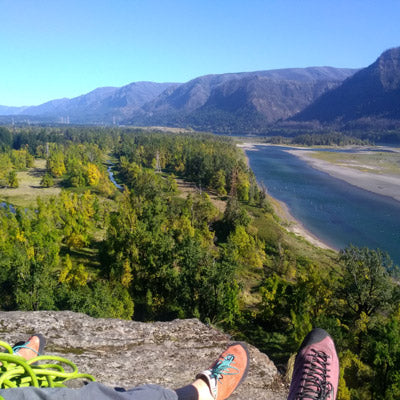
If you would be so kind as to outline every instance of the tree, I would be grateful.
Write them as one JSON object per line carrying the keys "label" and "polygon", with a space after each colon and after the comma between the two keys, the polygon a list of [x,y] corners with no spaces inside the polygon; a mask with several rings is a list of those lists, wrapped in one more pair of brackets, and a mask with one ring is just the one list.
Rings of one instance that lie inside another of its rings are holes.
{"label": "tree", "polygon": [[47,161],[47,167],[48,169],[54,177],[59,177],[66,173],[66,170],[64,162],[64,154],[60,151],[53,151]]}
{"label": "tree", "polygon": [[63,191],[60,196],[59,202],[61,210],[59,214],[62,221],[62,225],[64,236],[64,241],[68,248],[83,248],[89,241],[89,234],[95,223],[98,216],[99,206],[97,198],[88,191],[79,196],[75,193],[71,193]]}
{"label": "tree", "polygon": [[224,196],[227,194],[226,187],[226,180],[224,171],[220,168],[214,175],[211,180],[210,187],[215,190],[219,196]]}
{"label": "tree", "polygon": [[94,186],[98,185],[99,182],[101,177],[101,174],[98,168],[95,164],[91,163],[90,162],[87,166],[86,170],[88,179],[88,182],[90,186]]}
{"label": "tree", "polygon": [[66,282],[67,283],[71,283],[76,286],[86,286],[88,278],[88,273],[86,269],[83,264],[76,265],[74,266],[71,260],[69,255],[67,254],[65,261],[65,266],[62,270],[59,277],[59,282],[62,283]]}
{"label": "tree", "polygon": [[8,154],[0,154],[0,185],[3,186],[7,186],[8,184],[8,176],[12,169],[13,168],[11,160]]}
{"label": "tree", "polygon": [[368,338],[367,349],[367,357],[370,365],[374,365],[375,374],[372,386],[376,399],[384,399],[392,400],[400,398],[400,375],[398,369],[400,361],[400,310],[398,310],[386,321],[382,320],[372,329]]}
{"label": "tree", "polygon": [[27,149],[21,149],[19,150],[12,150],[11,155],[11,159],[15,169],[20,170],[25,170],[25,169],[33,166],[34,159],[32,155],[29,153]]}
{"label": "tree", "polygon": [[339,354],[340,362],[340,372],[338,394],[338,400],[350,400],[354,399],[367,400],[371,400],[375,398],[371,396],[371,381],[373,380],[374,374],[372,368],[361,361],[359,356],[353,353],[349,349]]}
{"label": "tree", "polygon": [[241,225],[246,227],[250,224],[251,219],[249,215],[245,209],[244,209],[236,198],[237,197],[231,197],[228,201],[226,207],[223,218],[224,225],[229,232],[233,230],[237,225]]}
{"label": "tree", "polygon": [[265,260],[265,253],[262,248],[263,244],[256,240],[254,237],[247,233],[245,227],[241,225],[238,225],[233,232],[229,235],[228,240],[228,245],[231,249],[232,255],[236,262],[244,268],[249,269],[257,269],[262,268],[263,264]]}
{"label": "tree", "polygon": [[0,127],[0,151],[4,151],[9,149],[12,147],[13,141],[12,133],[7,129],[4,127]]}
{"label": "tree", "polygon": [[6,212],[2,214],[6,217],[1,219],[3,229],[0,231],[1,237],[0,252],[1,256],[0,269],[7,273],[2,278],[2,285],[7,287],[6,306],[19,309],[28,310],[54,309],[54,289],[57,283],[56,270],[58,266],[61,236],[53,224],[46,210],[45,214],[42,213],[43,209],[39,207],[36,209],[17,209],[13,212]]}
{"label": "tree", "polygon": [[352,313],[359,319],[363,312],[366,316],[370,316],[377,311],[389,308],[394,289],[394,283],[388,272],[392,266],[392,261],[388,255],[379,250],[373,250],[365,247],[361,248],[350,246],[340,252],[339,261],[344,265],[343,273],[340,279],[341,286],[339,295],[346,300],[348,306]]}
{"label": "tree", "polygon": [[193,198],[188,196],[188,203],[191,203],[192,224],[197,228],[201,228],[207,226],[217,219],[219,213],[217,208],[212,203],[208,194],[204,192],[200,195],[195,195]]}
{"label": "tree", "polygon": [[376,321],[376,319],[381,313],[390,311],[395,303],[396,285],[388,272],[392,267],[392,262],[387,254],[377,250],[373,250],[365,247],[361,248],[350,246],[341,251],[339,259],[343,266],[343,273],[339,280],[339,287],[337,295],[347,307],[343,307],[341,321],[350,327],[352,334],[349,338],[349,342],[350,346],[356,354],[360,354],[368,341],[369,331]]}
{"label": "tree", "polygon": [[13,188],[17,188],[19,187],[19,183],[17,175],[15,171],[10,171],[7,177],[7,182],[9,187]]}
{"label": "tree", "polygon": [[40,183],[41,183],[42,186],[46,188],[52,187],[54,185],[54,181],[52,176],[48,173],[46,173],[43,177]]}
{"label": "tree", "polygon": [[244,201],[249,201],[249,197],[250,183],[249,179],[248,174],[242,171],[239,171],[237,178],[237,187],[236,187],[238,199]]}

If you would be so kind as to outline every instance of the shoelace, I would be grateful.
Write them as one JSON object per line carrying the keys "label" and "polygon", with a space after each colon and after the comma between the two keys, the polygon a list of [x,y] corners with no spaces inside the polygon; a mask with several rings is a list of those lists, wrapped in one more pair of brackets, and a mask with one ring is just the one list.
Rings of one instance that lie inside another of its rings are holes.
{"label": "shoelace", "polygon": [[318,352],[311,348],[311,355],[312,359],[310,361],[306,362],[304,367],[307,375],[300,386],[300,390],[297,395],[296,399],[299,400],[305,399],[314,400],[329,400],[328,396],[332,393],[332,384],[327,381],[329,371],[328,367],[330,364],[328,360],[329,356],[323,352]]}
{"label": "shoelace", "polygon": [[14,354],[17,354],[20,349],[28,349],[32,351],[37,354],[38,357],[40,355],[39,352],[32,348],[24,344],[22,345],[18,345],[13,347],[12,349]]}
{"label": "shoelace", "polygon": [[[61,357],[48,355],[42,356],[38,356],[27,361],[19,355],[13,354],[13,349],[8,343],[0,341],[0,346],[7,350],[5,353],[0,352],[0,389],[32,386],[37,387],[65,387],[64,382],[73,379],[86,379],[92,381],[96,380],[92,375],[79,373],[76,365],[68,359]],[[45,361],[51,361],[45,364],[37,364],[38,361]],[[64,370],[63,364],[68,369]]]}
{"label": "shoelace", "polygon": [[235,375],[239,373],[239,369],[232,365],[236,363],[234,362],[235,356],[231,354],[227,354],[222,360],[217,361],[217,363],[212,367],[211,371],[211,375],[218,381],[220,381],[223,377],[223,375]]}

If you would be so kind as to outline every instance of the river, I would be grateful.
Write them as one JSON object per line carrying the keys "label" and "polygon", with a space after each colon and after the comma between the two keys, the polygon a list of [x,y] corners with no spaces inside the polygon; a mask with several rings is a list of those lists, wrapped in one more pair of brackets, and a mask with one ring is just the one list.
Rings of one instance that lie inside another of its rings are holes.
{"label": "river", "polygon": [[400,202],[388,197],[381,196],[356,187],[313,168],[304,161],[295,156],[284,151],[286,147],[276,146],[255,146],[254,149],[246,149],[250,166],[254,172],[258,181],[266,186],[268,193],[287,205],[291,213],[308,231],[333,248],[340,249],[350,244],[375,248],[387,251],[396,264],[400,265]]}
{"label": "river", "polygon": [[123,186],[117,183],[115,179],[114,174],[112,170],[112,169],[114,165],[113,163],[109,162],[107,169],[109,176],[110,181],[112,182],[117,189],[122,190],[123,188]]}

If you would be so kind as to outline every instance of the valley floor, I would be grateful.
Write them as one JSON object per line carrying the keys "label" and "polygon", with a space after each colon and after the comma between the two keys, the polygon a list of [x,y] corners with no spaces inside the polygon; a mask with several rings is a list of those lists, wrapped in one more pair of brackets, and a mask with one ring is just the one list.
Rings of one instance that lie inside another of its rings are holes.
{"label": "valley floor", "polygon": [[46,171],[46,160],[42,159],[35,159],[33,167],[25,171],[21,171],[17,172],[17,177],[19,184],[18,188],[0,188],[0,201],[5,201],[17,206],[26,207],[35,202],[37,197],[46,198],[52,196],[57,195],[61,192],[61,188],[56,185],[49,188],[45,188],[41,185],[41,181]]}

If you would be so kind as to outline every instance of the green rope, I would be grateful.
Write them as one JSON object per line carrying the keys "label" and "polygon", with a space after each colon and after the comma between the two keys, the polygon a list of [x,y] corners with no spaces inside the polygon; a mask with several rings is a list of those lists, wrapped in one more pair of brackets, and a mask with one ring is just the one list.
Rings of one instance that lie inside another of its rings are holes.
{"label": "green rope", "polygon": [[[79,373],[76,365],[68,359],[62,357],[50,355],[38,356],[27,361],[23,357],[14,354],[11,346],[5,342],[0,341],[0,347],[3,347],[8,352],[0,353],[0,389],[34,386],[35,387],[66,387],[65,382],[74,379],[86,379],[92,381],[96,381],[92,375]],[[47,363],[37,363],[40,361],[47,361]]]}

